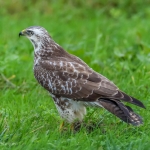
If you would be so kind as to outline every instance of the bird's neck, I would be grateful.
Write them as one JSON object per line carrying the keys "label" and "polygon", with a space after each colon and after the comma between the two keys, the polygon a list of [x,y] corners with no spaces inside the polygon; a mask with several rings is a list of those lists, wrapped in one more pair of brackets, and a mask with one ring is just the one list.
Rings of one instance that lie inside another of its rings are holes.
{"label": "bird's neck", "polygon": [[56,43],[53,41],[50,42],[45,44],[46,43],[42,43],[40,44],[36,47],[34,47],[34,52],[35,58],[44,58],[44,59],[46,58],[51,59],[49,58],[54,58],[66,56],[67,58],[68,53],[61,47]]}

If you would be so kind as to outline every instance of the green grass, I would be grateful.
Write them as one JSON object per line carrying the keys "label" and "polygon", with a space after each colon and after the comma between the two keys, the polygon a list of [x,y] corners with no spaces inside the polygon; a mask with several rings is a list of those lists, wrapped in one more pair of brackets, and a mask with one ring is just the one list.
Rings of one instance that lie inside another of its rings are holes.
{"label": "green grass", "polygon": [[[150,90],[149,86],[150,82],[150,12],[148,1],[143,2],[139,0],[135,2],[125,1],[107,1],[103,2],[95,1],[69,1],[36,1],[28,2],[16,0],[12,1],[0,1],[0,92],[0,149],[5,150],[46,150],[50,149],[63,150],[72,149],[81,150],[83,149],[88,150],[92,149],[97,150],[148,150],[150,146],[150,129],[149,127],[150,123],[149,119],[150,113]],[[95,70],[104,75],[114,82],[119,88],[130,95],[139,99],[146,105],[147,109],[145,110],[135,106],[132,106],[136,112],[142,116],[144,120],[144,124],[138,128],[124,123],[103,109],[97,109],[89,108],[85,121],[87,124],[92,121],[100,123],[100,127],[88,132],[84,126],[80,131],[76,133],[70,132],[69,125],[65,124],[66,131],[59,133],[59,126],[62,120],[59,116],[51,98],[45,90],[39,86],[33,76],[33,48],[30,42],[25,38],[19,38],[18,33],[23,29],[32,25],[39,25],[46,28],[56,42],[69,52],[81,58],[91,67]]]}

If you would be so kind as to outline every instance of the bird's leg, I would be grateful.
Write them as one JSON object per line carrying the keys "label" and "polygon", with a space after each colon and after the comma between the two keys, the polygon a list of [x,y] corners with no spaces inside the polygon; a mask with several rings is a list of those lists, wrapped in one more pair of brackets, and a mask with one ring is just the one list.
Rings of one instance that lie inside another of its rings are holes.
{"label": "bird's leg", "polygon": [[60,123],[59,131],[63,131],[62,130],[64,126],[64,121],[62,121],[61,125]]}
{"label": "bird's leg", "polygon": [[71,124],[70,125],[70,131],[74,131],[75,132],[80,130],[81,128],[81,122],[75,122]]}
{"label": "bird's leg", "polygon": [[74,123],[70,124],[70,130],[73,131],[74,131],[75,125],[74,127]]}

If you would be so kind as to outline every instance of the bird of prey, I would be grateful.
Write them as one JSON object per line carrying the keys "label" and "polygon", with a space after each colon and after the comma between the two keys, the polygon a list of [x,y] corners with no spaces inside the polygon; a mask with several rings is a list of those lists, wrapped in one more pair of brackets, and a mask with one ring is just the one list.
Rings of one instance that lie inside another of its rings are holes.
{"label": "bird of prey", "polygon": [[79,58],[66,52],[64,49],[53,40],[45,28],[38,26],[32,26],[22,30],[19,34],[19,36],[26,36],[31,42],[34,48],[34,75],[40,85],[46,89],[50,94],[53,99],[57,109],[61,117],[65,120],[71,124],[77,120],[81,123],[86,113],[86,106],[102,107],[104,108],[125,122],[137,126],[143,122],[141,117],[133,111],[131,107],[124,105],[122,101],[131,103],[140,107],[145,108],[142,102],[128,95],[123,92],[112,82],[102,75],[96,72],[91,68],[83,61]]}

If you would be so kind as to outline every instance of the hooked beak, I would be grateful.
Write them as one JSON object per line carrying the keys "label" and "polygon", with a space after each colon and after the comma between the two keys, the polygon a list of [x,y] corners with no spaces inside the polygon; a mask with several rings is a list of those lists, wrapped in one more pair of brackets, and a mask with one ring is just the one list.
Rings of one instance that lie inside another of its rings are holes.
{"label": "hooked beak", "polygon": [[26,34],[26,30],[22,30],[19,34],[19,38],[21,36],[25,36]]}

